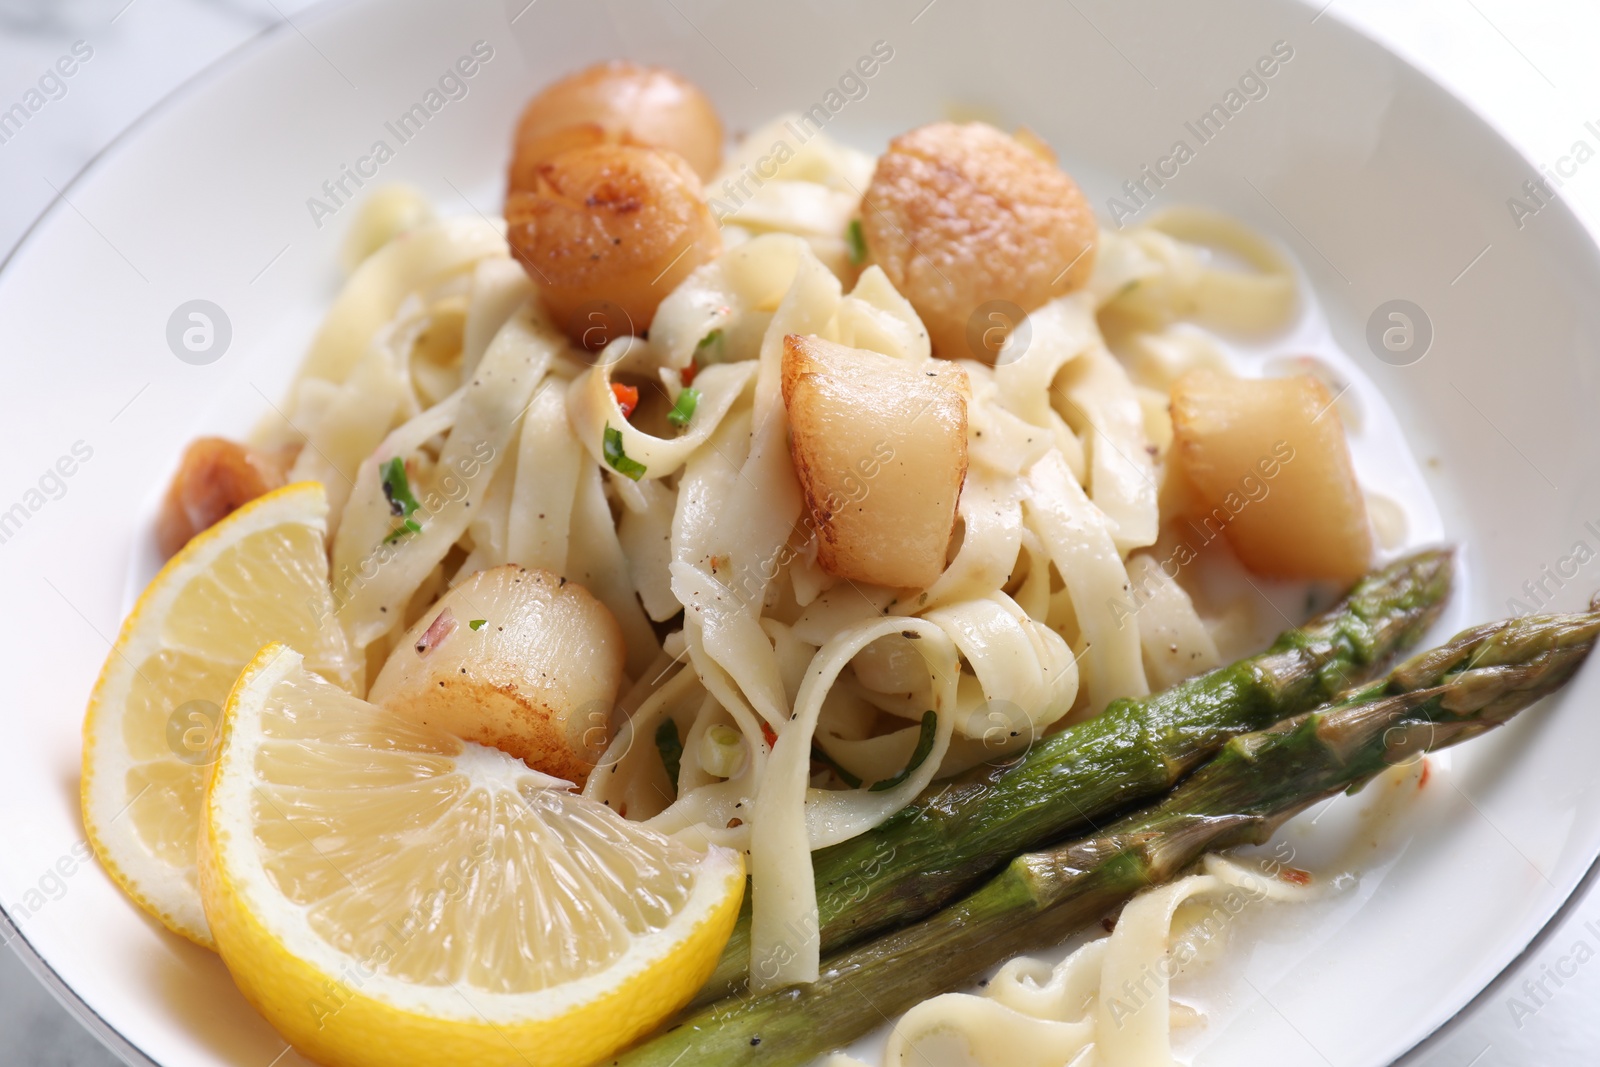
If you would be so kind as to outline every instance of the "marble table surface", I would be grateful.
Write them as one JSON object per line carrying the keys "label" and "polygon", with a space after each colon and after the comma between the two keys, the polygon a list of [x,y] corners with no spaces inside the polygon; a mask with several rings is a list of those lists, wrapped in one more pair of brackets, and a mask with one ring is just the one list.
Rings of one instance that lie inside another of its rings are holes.
{"label": "marble table surface", "polygon": [[[11,249],[64,184],[116,135],[161,98],[253,36],[313,5],[305,0],[0,0],[0,102],[16,100],[77,40],[93,41],[94,58],[65,83],[67,90],[19,134],[0,145],[0,256]],[[1530,179],[1562,157],[1590,120],[1600,120],[1600,69],[1591,52],[1600,39],[1600,7],[1577,0],[1334,0],[1324,13],[1352,22],[1426,70],[1496,126],[1530,161]],[[1600,879],[1594,879],[1519,963],[1438,1035],[1401,1061],[1409,1067],[1496,1067],[1592,1063],[1600,1056],[1600,965],[1584,965],[1600,952]],[[118,1063],[39,982],[16,953],[0,951],[0,1067],[98,1067]],[[1560,191],[1593,233],[1600,234],[1600,168],[1579,171]]]}

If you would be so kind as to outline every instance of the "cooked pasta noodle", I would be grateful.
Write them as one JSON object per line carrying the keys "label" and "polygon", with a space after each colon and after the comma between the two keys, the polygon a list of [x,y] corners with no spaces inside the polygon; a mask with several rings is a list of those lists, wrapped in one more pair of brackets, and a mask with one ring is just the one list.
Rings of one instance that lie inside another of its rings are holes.
{"label": "cooked pasta noodle", "polygon": [[[624,337],[587,354],[551,323],[497,228],[474,218],[423,223],[365,258],[331,309],[292,392],[286,422],[262,435],[305,442],[294,475],[319,479],[330,490],[333,576],[340,619],[373,668],[425,606],[476,571],[508,562],[550,569],[587,587],[614,615],[627,646],[625,696],[611,716],[615,737],[585,792],[659,829],[747,849],[754,888],[752,980],[758,989],[815,978],[820,961],[810,852],[874,828],[936,779],[1019,749],[1048,729],[1217,664],[1208,625],[1149,550],[1161,535],[1162,455],[1172,434],[1160,394],[1184,368],[1220,360],[1201,325],[1263,330],[1292,311],[1296,289],[1285,260],[1263,241],[1217,216],[1170,212],[1144,228],[1104,236],[1092,284],[1033,311],[1026,344],[1015,334],[994,366],[965,359],[968,465],[946,566],[926,589],[892,589],[838,579],[824,570],[791,455],[781,380],[785,336],[809,335],[918,365],[933,359],[928,330],[882,270],[853,264],[849,236],[872,159],[818,135],[796,145],[781,119],[737,149],[707,194],[774,155],[752,195],[722,206],[727,248],[662,299],[647,337]],[[1003,1024],[1052,1051],[1093,1039],[1095,1021],[1017,1005],[992,990],[987,1000],[934,1001],[907,1023],[955,1019],[972,1033]],[[1079,989],[1090,960],[1110,968],[1114,949],[1089,946],[1049,987]],[[655,744],[666,730],[682,749],[673,781]],[[1126,365],[1101,333],[1101,318],[1116,324]],[[415,511],[395,486],[402,465]]]}
{"label": "cooked pasta noodle", "polygon": [[[978,994],[952,993],[930,999],[913,1008],[894,1025],[883,1059],[884,1067],[913,1067],[930,1062],[990,1067],[1165,1067],[1175,1065],[1170,1034],[1175,1023],[1194,1020],[1194,1011],[1170,999],[1171,980],[1222,932],[1222,928],[1250,902],[1292,902],[1306,899],[1318,891],[1215,855],[1204,858],[1202,872],[1144,892],[1125,905],[1111,935],[1085,943],[1056,966],[1026,955],[1006,963]],[[1177,918],[1185,904],[1201,915],[1185,923]],[[835,1062],[842,1067],[852,1061],[840,1056]]]}
{"label": "cooked pasta noodle", "polygon": [[796,234],[804,239],[821,262],[842,276],[849,268],[852,254],[845,234],[849,222],[857,214],[862,193],[871,178],[875,161],[868,155],[818,134],[807,137],[800,133],[806,124],[800,116],[786,115],[775,120],[749,136],[732,152],[707,190],[730,244],[750,236],[773,232]]}

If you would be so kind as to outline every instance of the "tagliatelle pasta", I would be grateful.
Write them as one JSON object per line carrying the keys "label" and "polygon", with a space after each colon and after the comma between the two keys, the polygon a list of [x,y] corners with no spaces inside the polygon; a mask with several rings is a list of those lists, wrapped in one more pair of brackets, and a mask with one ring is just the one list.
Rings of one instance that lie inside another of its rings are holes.
{"label": "tagliatelle pasta", "polygon": [[405,298],[426,290],[488,258],[508,257],[501,229],[475,216],[447,220],[417,229],[383,246],[358,267],[324,320],[301,369],[301,377],[344,382],[377,332],[394,318]]}
{"label": "tagliatelle pasta", "polygon": [[[1212,327],[1243,332],[1265,332],[1286,324],[1298,301],[1298,288],[1291,266],[1282,253],[1234,219],[1214,212],[1190,208],[1174,208],[1157,214],[1145,225],[1116,234],[1105,234],[1091,290],[1096,300],[1114,312],[1161,328],[1183,318]],[[1219,253],[1233,260],[1236,266],[1219,259]]]}
{"label": "tagliatelle pasta", "polygon": [[[1170,1000],[1170,981],[1203,950],[1248,903],[1304,901],[1318,891],[1309,886],[1275,877],[1282,865],[1269,858],[1270,874],[1215,855],[1204,858],[1203,872],[1139,894],[1124,907],[1111,934],[1084,944],[1056,966],[1026,956],[1007,962],[979,994],[950,993],[923,1002],[900,1019],[890,1034],[883,1067],[915,1067],[927,1063],[965,1063],[977,1067],[1163,1067],[1174,1064],[1170,1034],[1178,1019],[1194,1020],[1194,1011]],[[1184,904],[1200,905],[1187,922],[1174,922]]]}
{"label": "tagliatelle pasta", "polygon": [[[534,304],[525,306],[501,329],[463,389],[455,422],[438,458],[443,479],[459,477],[468,481],[462,500],[446,499],[413,536],[398,540],[398,549],[377,569],[374,579],[360,586],[340,609],[342,622],[362,648],[401,624],[400,611],[418,581],[443,559],[471,521],[474,502],[481,508],[496,469],[506,456],[513,432],[561,343]],[[367,462],[375,467],[393,458],[376,454]],[[367,508],[380,508],[383,498],[369,494]],[[335,556],[341,549],[336,538]]]}
{"label": "tagliatelle pasta", "polygon": [[[1045,731],[1216,664],[1216,648],[1187,595],[1149,553],[1161,526],[1160,455],[1172,433],[1153,391],[1209,354],[1198,323],[1260,329],[1293,308],[1293,281],[1277,252],[1240,228],[1209,216],[1171,213],[1140,229],[1105,235],[1091,285],[1034,310],[994,364],[964,359],[968,460],[947,562],[927,589],[894,589],[840,580],[819,565],[817,532],[794,471],[781,380],[785,336],[810,336],[919,365],[934,358],[927,329],[881,268],[854,264],[849,234],[872,161],[817,134],[779,162],[758,189],[725,212],[727,247],[662,298],[647,337],[618,337],[596,354],[581,350],[553,325],[495,227],[472,219],[427,223],[381,248],[356,269],[318,336],[276,436],[304,440],[296,472],[329,485],[335,594],[339,617],[374,671],[407,624],[471,573],[507,562],[549,569],[585,586],[614,616],[627,647],[625,696],[610,715],[614,739],[584,792],[660,830],[748,851],[754,903],[752,979],[758,989],[815,977],[819,960],[810,852],[874,828],[937,779],[1025,747]],[[754,136],[727,163],[731,175],[784,135],[782,122]],[[1099,315],[1121,321],[1135,374],[1110,352]],[[837,504],[848,507],[872,493],[873,465],[864,465]],[[1225,269],[1190,241],[1222,249],[1239,267]]]}
{"label": "tagliatelle pasta", "polygon": [[837,142],[818,131],[807,129],[807,120],[797,115],[785,115],[754,132],[726,159],[721,170],[708,184],[708,197],[730,244],[763,233],[788,233],[803,238],[820,261],[841,275],[849,268],[852,252],[845,233],[851,220],[857,215],[862,193],[873,175],[873,159],[865,153]]}
{"label": "tagliatelle pasta", "polygon": [[708,366],[694,379],[699,395],[692,424],[681,433],[664,439],[639,430],[621,411],[613,389],[613,372],[630,371],[648,373],[651,351],[646,344],[630,337],[614,341],[601,355],[599,362],[579,375],[567,393],[569,421],[579,440],[587,446],[596,464],[604,464],[605,437],[608,429],[618,434],[625,454],[641,465],[640,479],[658,480],[674,474],[709,437],[752,382],[758,365],[749,361]]}

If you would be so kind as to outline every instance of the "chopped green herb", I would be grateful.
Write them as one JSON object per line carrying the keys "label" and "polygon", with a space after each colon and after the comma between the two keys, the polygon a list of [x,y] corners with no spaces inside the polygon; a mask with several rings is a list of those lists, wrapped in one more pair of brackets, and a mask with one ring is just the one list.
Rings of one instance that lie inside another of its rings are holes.
{"label": "chopped green herb", "polygon": [[398,517],[408,517],[420,508],[420,504],[411,491],[403,459],[397,456],[390,459],[381,469],[382,487],[392,512]]}
{"label": "chopped green herb", "polygon": [[409,517],[422,507],[410,488],[403,458],[397,456],[392,458],[380,468],[382,489],[393,516],[406,520],[383,539],[385,544],[390,544],[411,533],[421,532],[421,525]]}
{"label": "chopped green herb", "polygon": [[620,430],[608,425],[604,430],[603,441],[603,454],[607,464],[619,473],[637,482],[647,470],[646,466],[628,457],[625,453]]}
{"label": "chopped green herb", "polygon": [[668,414],[667,418],[673,424],[680,427],[687,427],[693,417],[702,394],[699,389],[692,387],[685,387],[678,395],[673,408]]}
{"label": "chopped green herb", "polygon": [[854,218],[849,224],[847,231],[847,237],[850,248],[850,258],[852,265],[859,266],[865,262],[867,257],[867,248],[860,220]]}
{"label": "chopped green herb", "polygon": [[694,362],[699,366],[704,366],[710,363],[722,362],[724,356],[723,347],[724,332],[720,327],[709,332],[698,342],[695,353]]}
{"label": "chopped green herb", "polygon": [[656,732],[655,741],[668,776],[676,793],[683,749],[676,724],[672,719],[668,718],[661,723]]}
{"label": "chopped green herb", "polygon": [[813,761],[823,764],[833,771],[848,788],[859,788],[862,783],[861,779],[849,771],[835,760],[817,743],[813,742],[811,750],[811,757]]}
{"label": "chopped green herb", "polygon": [[392,544],[409,534],[421,532],[422,526],[413,519],[406,519],[403,524],[395,529],[383,539],[385,544]]}
{"label": "chopped green herb", "polygon": [[723,779],[735,777],[744,764],[747,755],[746,746],[739,731],[730,726],[719,724],[713,726],[702,735],[700,754],[701,766],[710,774]]}
{"label": "chopped green herb", "polygon": [[927,710],[922,718],[920,733],[909,763],[905,769],[892,778],[876,782],[869,789],[874,792],[886,791],[899,785],[913,774],[929,756],[933,747],[937,722],[937,715],[933,710]]}
{"label": "chopped green herb", "polygon": [[483,627],[486,623],[487,619],[474,619],[469,621],[469,628],[473,631],[477,631]]}

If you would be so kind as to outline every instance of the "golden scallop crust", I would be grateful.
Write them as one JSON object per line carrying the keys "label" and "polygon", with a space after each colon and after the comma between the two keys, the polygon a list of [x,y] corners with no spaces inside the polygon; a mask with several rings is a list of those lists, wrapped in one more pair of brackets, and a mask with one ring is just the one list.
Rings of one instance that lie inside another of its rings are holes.
{"label": "golden scallop crust", "polygon": [[[702,195],[701,184],[687,163],[675,154],[622,145],[599,145],[569,150],[534,167],[529,187],[509,193],[506,206],[507,235],[515,254],[539,288],[549,311],[574,340],[595,349],[597,336],[609,340],[623,332],[641,333],[649,327],[659,302],[695,268],[715,257],[723,248],[719,228]],[[609,331],[595,333],[595,314],[608,318]]]}
{"label": "golden scallop crust", "polygon": [[982,321],[974,336],[998,321],[980,313],[984,305],[1001,300],[1027,312],[1084,284],[1092,272],[1098,231],[1091,207],[1073,180],[1037,150],[986,124],[941,122],[919,127],[893,140],[879,160],[862,209],[862,227],[871,258],[912,303],[930,332],[935,353],[945,358],[993,359],[993,348],[969,342],[969,328],[977,314]]}
{"label": "golden scallop crust", "polygon": [[529,100],[518,122],[508,188],[515,190],[530,185],[534,167],[567,149],[610,143],[672,151],[682,156],[701,180],[709,180],[720,164],[724,135],[715,107],[699,88],[672,70],[621,61],[600,62],[552,83]]}

